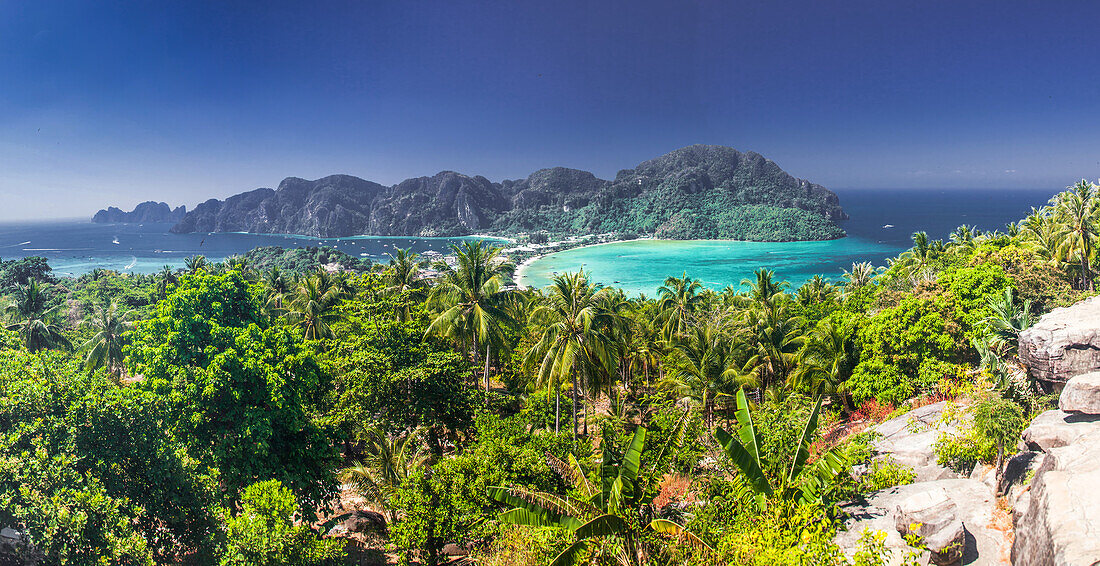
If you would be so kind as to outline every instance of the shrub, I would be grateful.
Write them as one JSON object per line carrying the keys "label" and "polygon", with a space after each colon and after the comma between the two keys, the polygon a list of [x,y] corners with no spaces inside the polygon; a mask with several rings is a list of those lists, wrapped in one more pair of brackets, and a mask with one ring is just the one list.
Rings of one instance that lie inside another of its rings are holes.
{"label": "shrub", "polygon": [[887,404],[898,405],[913,396],[916,391],[914,384],[902,371],[899,367],[879,359],[870,359],[857,365],[851,377],[842,385],[843,389],[851,394],[854,402],[861,405],[868,400],[874,400],[881,404]]}
{"label": "shrub", "polygon": [[320,540],[307,524],[294,524],[293,518],[298,509],[298,503],[293,493],[275,479],[249,485],[244,491],[241,498],[241,513],[226,520],[227,538],[225,550],[221,562],[222,566],[255,566],[291,564],[305,566],[336,565],[344,556],[344,541],[338,539]]}

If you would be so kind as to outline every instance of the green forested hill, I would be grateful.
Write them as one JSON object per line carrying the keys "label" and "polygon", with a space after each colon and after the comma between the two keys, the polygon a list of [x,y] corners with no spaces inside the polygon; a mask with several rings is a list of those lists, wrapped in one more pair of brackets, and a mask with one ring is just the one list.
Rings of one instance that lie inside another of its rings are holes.
{"label": "green forested hill", "polygon": [[603,180],[588,172],[560,167],[538,170],[525,179],[495,183],[483,177],[445,171],[430,177],[411,178],[389,187],[347,175],[336,175],[312,181],[289,177],[276,189],[258,189],[220,200],[212,199],[196,206],[172,230],[178,232],[223,232],[290,233],[324,237],[339,237],[363,234],[393,236],[456,236],[484,232],[504,234],[538,231],[560,234],[629,233],[675,239],[714,238],[777,241],[831,239],[845,235],[833,222],[846,218],[836,195],[823,187],[789,175],[762,155],[721,146],[696,145],[685,147],[619,172],[613,180]]}

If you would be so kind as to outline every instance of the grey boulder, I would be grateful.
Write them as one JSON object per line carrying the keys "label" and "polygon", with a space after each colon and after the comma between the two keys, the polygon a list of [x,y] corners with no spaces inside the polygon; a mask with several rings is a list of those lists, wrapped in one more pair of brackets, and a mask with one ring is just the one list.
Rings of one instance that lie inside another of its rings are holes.
{"label": "grey boulder", "polygon": [[1023,432],[1021,436],[1021,450],[1027,450],[1048,452],[1053,449],[1070,445],[1080,438],[1093,432],[1100,431],[1100,416],[1070,413],[1060,410],[1049,410],[1036,417]]}
{"label": "grey boulder", "polygon": [[1039,322],[1019,335],[1019,358],[1034,379],[1038,380],[1050,391],[1058,391],[1062,385],[1073,376],[1100,370],[1100,297],[1092,297],[1069,307],[1055,309],[1040,318]]}
{"label": "grey boulder", "polygon": [[943,422],[943,413],[947,405],[947,402],[938,402],[914,410],[884,422],[871,429],[882,436],[872,442],[871,446],[879,457],[890,456],[899,464],[912,468],[916,474],[915,481],[919,482],[962,477],[946,467],[937,464],[933,446],[942,433],[954,433],[958,428],[958,421]]}
{"label": "grey boulder", "polygon": [[1100,415],[1100,372],[1091,372],[1074,376],[1069,379],[1059,397],[1059,408],[1063,411],[1081,413],[1092,415]]}

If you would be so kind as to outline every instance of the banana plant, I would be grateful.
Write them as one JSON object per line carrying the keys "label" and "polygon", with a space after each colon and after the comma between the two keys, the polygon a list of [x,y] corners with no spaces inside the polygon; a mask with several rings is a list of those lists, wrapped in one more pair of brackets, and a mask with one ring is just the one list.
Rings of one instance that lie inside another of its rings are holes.
{"label": "banana plant", "polygon": [[[497,515],[497,521],[518,525],[563,528],[574,535],[575,541],[551,562],[551,566],[572,566],[599,540],[609,538],[618,539],[617,556],[621,563],[641,566],[646,563],[647,553],[640,536],[646,531],[674,537],[702,551],[711,552],[710,547],[680,524],[657,516],[652,504],[654,494],[649,491],[648,481],[654,473],[639,477],[647,429],[638,426],[624,454],[619,455],[608,445],[604,450],[598,475],[599,486],[589,480],[573,455],[569,455],[568,462],[554,466],[566,481],[574,484],[578,498],[518,488],[489,487],[489,497],[512,508]],[[674,430],[654,464],[660,460],[669,444],[680,436]]]}
{"label": "banana plant", "polygon": [[848,461],[839,451],[833,449],[820,456],[814,463],[807,466],[812,440],[817,428],[823,398],[819,394],[800,436],[788,473],[779,479],[778,484],[774,486],[765,473],[766,462],[760,454],[760,440],[753,423],[744,391],[739,389],[736,398],[736,417],[738,428],[735,437],[719,427],[714,435],[729,458],[741,473],[754,494],[758,506],[762,511],[766,508],[768,499],[774,497],[787,501],[797,500],[808,503],[821,501],[824,493],[838,475],[848,468]]}

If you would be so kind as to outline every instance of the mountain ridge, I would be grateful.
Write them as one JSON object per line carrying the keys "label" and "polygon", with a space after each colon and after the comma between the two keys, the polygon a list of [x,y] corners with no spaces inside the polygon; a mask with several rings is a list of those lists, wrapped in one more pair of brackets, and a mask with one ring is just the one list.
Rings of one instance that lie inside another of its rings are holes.
{"label": "mountain ridge", "polygon": [[276,189],[262,188],[234,195],[223,200],[209,199],[189,211],[171,230],[176,233],[217,232],[290,233],[318,237],[341,237],[360,235],[430,237],[435,236],[461,236],[479,233],[508,234],[537,231],[561,234],[630,233],[676,239],[739,239],[769,241],[834,239],[845,235],[834,221],[847,219],[835,194],[824,187],[790,175],[762,155],[722,146],[695,145],[682,148],[619,171],[613,180],[604,180],[587,171],[562,167],[539,169],[524,179],[493,182],[482,176],[449,171],[407,179],[389,187],[349,175],[333,175],[311,181],[294,177],[284,179]]}

